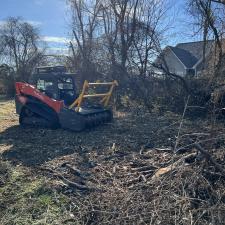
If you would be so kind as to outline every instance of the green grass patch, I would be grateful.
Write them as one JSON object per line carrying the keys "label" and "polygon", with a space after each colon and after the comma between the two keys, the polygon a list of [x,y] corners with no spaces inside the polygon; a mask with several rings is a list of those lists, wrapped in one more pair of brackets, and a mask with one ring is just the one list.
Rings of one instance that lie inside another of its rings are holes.
{"label": "green grass patch", "polygon": [[69,208],[70,201],[69,198],[51,187],[51,182],[45,178],[41,176],[34,176],[29,169],[21,166],[11,167],[7,165],[8,168],[5,174],[7,177],[4,184],[0,186],[0,224],[3,225],[44,225],[56,225],[63,224],[64,219],[70,217]]}

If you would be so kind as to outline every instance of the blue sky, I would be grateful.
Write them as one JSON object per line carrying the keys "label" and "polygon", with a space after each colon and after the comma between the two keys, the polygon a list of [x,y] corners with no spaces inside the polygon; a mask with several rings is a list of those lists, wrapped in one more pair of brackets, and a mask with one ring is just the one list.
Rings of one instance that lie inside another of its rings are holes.
{"label": "blue sky", "polygon": [[25,20],[32,21],[38,25],[41,29],[41,33],[48,36],[49,35],[63,37],[66,35],[66,7],[65,0],[0,0],[1,4],[0,13],[0,20],[3,20],[10,16],[22,16]]}
{"label": "blue sky", "polygon": [[188,12],[188,4],[189,0],[168,0],[170,4],[168,7],[169,9],[167,14],[169,18],[168,19],[170,23],[169,26],[172,28],[168,31],[167,38],[167,44],[175,46],[178,43],[197,41],[201,40],[201,35],[199,34],[197,35],[195,31],[195,36],[193,30],[193,29],[196,31],[196,27],[193,26],[194,21],[190,14]]}
{"label": "blue sky", "polygon": [[65,44],[65,39],[68,35],[69,18],[67,14],[68,12],[66,5],[65,0],[0,0],[1,4],[0,13],[0,21],[4,21],[7,17],[12,16],[18,16],[38,27],[40,31],[41,35],[45,37],[44,39],[48,42],[51,47],[63,47]]}
{"label": "blue sky", "polygon": [[[44,40],[48,41],[49,45],[56,48],[61,48],[65,47],[66,38],[68,37],[69,25],[69,19],[68,10],[66,4],[66,0],[0,0],[1,4],[0,13],[0,22],[4,20],[10,16],[18,16],[22,17],[26,21],[30,22],[39,27],[41,35],[45,37]],[[173,17],[175,19],[171,19],[170,26],[173,27],[168,38],[168,44],[174,45],[179,42],[189,41],[192,40],[196,40],[196,36],[194,38],[187,34],[186,24],[190,19],[185,13],[185,4],[186,0],[169,0],[169,2],[173,8],[170,12],[169,16]]]}

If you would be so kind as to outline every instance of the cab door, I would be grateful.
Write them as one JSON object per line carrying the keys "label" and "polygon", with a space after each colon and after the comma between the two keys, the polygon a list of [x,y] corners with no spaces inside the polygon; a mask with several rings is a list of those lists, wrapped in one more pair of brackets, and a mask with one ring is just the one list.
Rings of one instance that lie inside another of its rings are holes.
{"label": "cab door", "polygon": [[59,96],[60,100],[64,100],[65,105],[69,105],[73,103],[77,97],[76,89],[73,78],[69,76],[63,76],[58,78],[58,82]]}

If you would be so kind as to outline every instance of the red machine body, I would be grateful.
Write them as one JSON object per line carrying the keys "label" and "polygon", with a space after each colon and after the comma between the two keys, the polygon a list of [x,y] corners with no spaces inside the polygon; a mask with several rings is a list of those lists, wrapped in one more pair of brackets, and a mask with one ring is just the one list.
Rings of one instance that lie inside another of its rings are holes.
{"label": "red machine body", "polygon": [[17,98],[23,106],[24,105],[25,105],[27,101],[27,97],[30,96],[31,96],[39,100],[43,103],[44,103],[54,110],[55,112],[59,113],[62,109],[64,106],[64,105],[63,101],[59,101],[51,98],[44,94],[38,90],[33,86],[29,84],[20,82],[16,82],[15,86],[16,90],[16,94]]}

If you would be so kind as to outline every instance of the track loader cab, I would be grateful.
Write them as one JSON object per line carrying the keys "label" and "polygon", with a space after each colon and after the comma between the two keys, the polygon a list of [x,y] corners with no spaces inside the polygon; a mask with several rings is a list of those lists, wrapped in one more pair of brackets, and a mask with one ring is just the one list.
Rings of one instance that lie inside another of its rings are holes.
{"label": "track loader cab", "polygon": [[70,105],[78,96],[77,92],[76,81],[75,80],[77,75],[75,74],[67,73],[65,67],[63,66],[56,66],[54,67],[38,67],[35,72],[32,76],[30,83],[34,85],[37,89],[51,98],[57,100],[63,100],[65,105]]}

